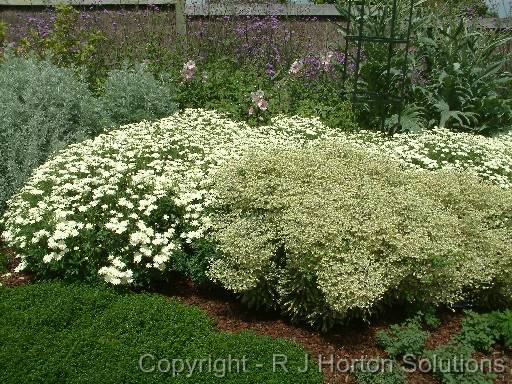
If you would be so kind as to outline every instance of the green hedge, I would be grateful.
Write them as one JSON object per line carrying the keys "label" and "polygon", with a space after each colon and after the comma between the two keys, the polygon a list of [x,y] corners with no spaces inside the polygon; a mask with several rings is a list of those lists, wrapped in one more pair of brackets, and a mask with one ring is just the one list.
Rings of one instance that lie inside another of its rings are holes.
{"label": "green hedge", "polygon": [[[287,341],[258,336],[251,332],[223,333],[216,331],[207,314],[196,308],[186,306],[158,295],[144,294],[130,294],[120,295],[106,288],[54,283],[46,283],[26,286],[14,289],[0,288],[0,383],[68,383],[246,383],[322,383],[322,377],[316,368],[298,375],[297,370],[304,366],[305,350]],[[191,377],[177,376],[173,378],[171,373],[160,373],[157,368],[153,373],[143,373],[139,366],[139,358],[147,353],[157,357],[154,361],[148,357],[143,360],[143,368],[149,369],[160,359],[226,359],[241,359],[246,356],[246,372],[240,361],[238,374],[234,361],[232,372],[221,378],[222,364],[217,362],[218,371],[208,372],[205,363],[202,375],[197,368]],[[282,369],[271,370],[273,354],[283,354],[288,357],[287,372]]]}

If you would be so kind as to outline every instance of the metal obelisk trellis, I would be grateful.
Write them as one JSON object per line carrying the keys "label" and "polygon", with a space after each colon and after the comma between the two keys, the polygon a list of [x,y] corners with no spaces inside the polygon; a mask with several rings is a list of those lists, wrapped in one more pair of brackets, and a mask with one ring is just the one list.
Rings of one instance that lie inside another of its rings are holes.
{"label": "metal obelisk trellis", "polygon": [[[349,63],[353,66],[351,96],[352,102],[361,102],[366,98],[383,101],[387,106],[398,105],[398,124],[399,126],[404,104],[404,87],[407,77],[407,68],[409,45],[412,28],[412,21],[414,9],[414,0],[409,0],[407,18],[406,20],[399,20],[397,0],[347,0],[343,2],[343,7],[339,4],[340,12],[346,17],[345,36],[343,75],[344,89],[347,85]],[[384,44],[388,46],[385,74],[385,88],[380,92],[360,92],[360,72],[363,47],[363,42]],[[394,94],[390,92],[392,79],[391,74],[392,60],[397,48],[403,48],[404,52],[401,73],[401,86],[399,91]],[[380,16],[383,22],[383,31],[382,35],[365,34],[365,16],[369,16],[374,6],[382,5]],[[381,118],[381,127],[384,131],[386,116],[383,111]],[[400,35],[400,27],[406,23],[405,34]]]}

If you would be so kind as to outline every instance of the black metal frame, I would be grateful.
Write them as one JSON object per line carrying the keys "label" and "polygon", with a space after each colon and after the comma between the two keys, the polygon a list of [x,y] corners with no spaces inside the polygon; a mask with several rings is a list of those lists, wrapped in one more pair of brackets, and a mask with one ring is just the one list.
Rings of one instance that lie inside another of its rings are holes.
{"label": "black metal frame", "polygon": [[[389,0],[389,4],[385,5],[383,11],[383,22],[391,4],[391,18],[389,26],[390,31],[389,36],[372,36],[364,34],[364,23],[365,9],[372,7],[372,0],[344,0],[347,10],[345,15],[347,19],[345,28],[345,40],[343,74],[342,78],[344,88],[349,77],[347,69],[349,61],[350,48],[355,46],[355,56],[354,63],[355,67],[351,97],[353,103],[361,102],[365,100],[378,98],[386,102],[386,105],[398,105],[398,122],[400,125],[400,120],[404,105],[404,87],[407,77],[407,72],[408,54],[412,29],[412,23],[414,8],[414,0],[409,0],[409,8],[406,33],[404,36],[397,36],[398,11],[397,0]],[[361,55],[364,42],[388,44],[388,49],[386,71],[386,86],[383,93],[373,93],[363,92],[359,90],[359,82],[361,59]],[[396,55],[396,47],[402,45],[405,50],[403,65],[401,69],[402,74],[402,86],[399,94],[390,94],[389,90],[391,83],[391,64],[393,56]],[[384,130],[386,115],[381,116],[381,129]],[[342,7],[339,3],[337,7]]]}

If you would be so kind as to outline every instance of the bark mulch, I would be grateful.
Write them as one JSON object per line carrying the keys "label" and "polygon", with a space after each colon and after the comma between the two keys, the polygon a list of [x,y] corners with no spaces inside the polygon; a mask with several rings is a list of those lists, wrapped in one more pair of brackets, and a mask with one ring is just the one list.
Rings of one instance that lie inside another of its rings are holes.
{"label": "bark mulch", "polygon": [[22,285],[34,280],[34,276],[24,273],[15,273],[14,271],[20,261],[15,256],[14,250],[3,248],[3,250],[0,243],[0,257],[7,261],[7,265],[6,271],[0,271],[0,284],[7,287],[14,287]]}

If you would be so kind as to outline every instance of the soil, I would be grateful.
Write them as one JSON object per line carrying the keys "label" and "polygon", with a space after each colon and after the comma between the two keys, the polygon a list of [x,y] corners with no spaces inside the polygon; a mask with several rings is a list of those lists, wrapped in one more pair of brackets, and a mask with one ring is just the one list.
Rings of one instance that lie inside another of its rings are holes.
{"label": "soil", "polygon": [[[177,280],[173,285],[158,289],[159,292],[188,305],[194,305],[206,311],[215,322],[219,330],[230,332],[237,332],[243,330],[252,330],[257,333],[274,338],[285,338],[302,345],[317,362],[321,356],[325,362],[333,356],[335,362],[342,358],[351,361],[356,359],[382,357],[386,359],[386,354],[378,347],[376,337],[377,332],[405,319],[405,315],[399,311],[391,312],[382,321],[372,325],[363,323],[350,325],[329,333],[321,333],[303,326],[292,324],[275,313],[249,310],[234,296],[220,289],[202,288],[186,280]],[[449,341],[461,328],[462,313],[446,311],[439,314],[442,325],[432,332],[427,344],[429,350]],[[5,286],[14,287],[36,280],[30,275],[12,272],[19,262],[12,257],[12,251],[0,249],[0,254],[8,255],[10,275],[0,274],[0,283]],[[326,384],[355,383],[350,374],[332,368],[330,364],[324,364],[323,369]],[[480,357],[503,358],[507,363],[507,372],[496,379],[496,384],[512,384],[512,367],[511,356],[496,348],[487,356]],[[408,374],[407,384],[431,384],[437,382],[430,374],[416,372]]]}
{"label": "soil", "polygon": [[2,249],[0,243],[0,257],[4,258],[7,262],[7,267],[5,272],[0,271],[0,284],[7,287],[14,287],[22,285],[34,280],[34,276],[24,273],[14,273],[15,268],[19,265],[20,261],[15,257],[14,251],[7,249]]}

